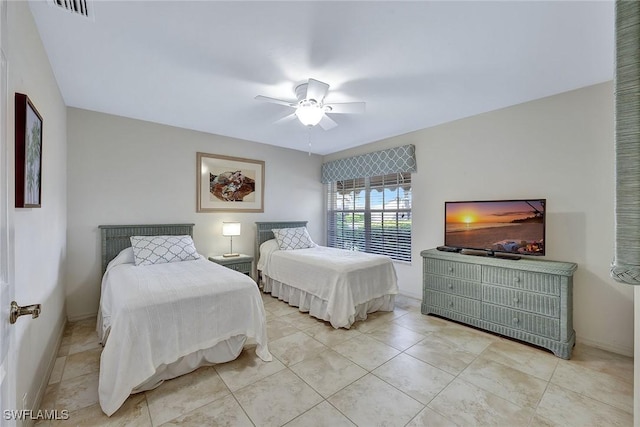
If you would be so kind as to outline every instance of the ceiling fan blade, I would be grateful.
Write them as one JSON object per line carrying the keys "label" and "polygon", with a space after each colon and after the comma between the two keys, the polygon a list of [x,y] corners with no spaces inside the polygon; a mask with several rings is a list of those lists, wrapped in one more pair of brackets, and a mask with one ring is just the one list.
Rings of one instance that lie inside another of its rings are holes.
{"label": "ceiling fan blade", "polygon": [[337,123],[325,114],[319,123],[323,130],[329,130],[337,126]]}
{"label": "ceiling fan blade", "polygon": [[294,102],[268,97],[260,95],[259,95],[255,97],[256,100],[283,105],[287,106],[292,107],[296,106],[296,103]]}
{"label": "ceiling fan blade", "polygon": [[325,111],[328,113],[349,114],[354,113],[364,113],[366,108],[366,102],[350,102],[348,103],[340,103],[324,104],[332,109],[329,111]]}
{"label": "ceiling fan blade", "polygon": [[275,121],[274,124],[281,124],[286,123],[296,118],[297,117],[295,113],[295,112],[293,113],[288,115],[282,118]]}
{"label": "ceiling fan blade", "polygon": [[306,99],[315,99],[319,104],[323,100],[327,93],[329,88],[328,84],[310,78],[308,81]]}

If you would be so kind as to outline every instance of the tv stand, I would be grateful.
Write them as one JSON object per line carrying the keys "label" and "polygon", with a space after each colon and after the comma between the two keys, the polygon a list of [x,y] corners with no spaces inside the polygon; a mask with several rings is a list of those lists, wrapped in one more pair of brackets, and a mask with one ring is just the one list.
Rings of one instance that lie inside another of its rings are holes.
{"label": "tv stand", "polygon": [[569,359],[575,342],[575,332],[573,328],[572,294],[572,277],[578,266],[574,263],[526,259],[515,262],[485,255],[476,257],[430,249],[420,252],[423,259],[423,291],[422,314],[434,314],[549,349],[558,357]]}

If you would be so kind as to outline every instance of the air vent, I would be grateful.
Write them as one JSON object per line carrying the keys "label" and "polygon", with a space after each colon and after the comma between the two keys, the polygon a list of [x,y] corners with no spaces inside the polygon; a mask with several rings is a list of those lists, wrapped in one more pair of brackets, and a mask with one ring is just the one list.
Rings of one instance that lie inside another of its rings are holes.
{"label": "air vent", "polygon": [[94,20],[93,3],[89,0],[49,0],[49,4],[56,7],[67,11],[73,14],[76,14]]}

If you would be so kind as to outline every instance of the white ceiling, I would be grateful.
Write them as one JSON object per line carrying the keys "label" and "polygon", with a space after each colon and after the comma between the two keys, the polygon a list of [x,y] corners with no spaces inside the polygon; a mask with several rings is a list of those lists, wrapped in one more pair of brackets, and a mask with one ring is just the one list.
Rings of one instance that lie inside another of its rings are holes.
{"label": "white ceiling", "polygon": [[[306,151],[310,137],[313,153],[324,154],[612,79],[614,67],[614,3],[610,1],[497,1],[340,2],[336,1],[257,2],[187,1],[93,1],[95,20],[74,16],[42,0],[29,3],[66,105]],[[296,120],[281,124],[272,123],[293,111],[288,107],[254,101],[256,95],[295,100],[294,88],[310,77],[331,84],[326,102],[366,101],[368,110],[362,115],[331,115],[339,126],[326,132],[317,126],[309,130]]]}

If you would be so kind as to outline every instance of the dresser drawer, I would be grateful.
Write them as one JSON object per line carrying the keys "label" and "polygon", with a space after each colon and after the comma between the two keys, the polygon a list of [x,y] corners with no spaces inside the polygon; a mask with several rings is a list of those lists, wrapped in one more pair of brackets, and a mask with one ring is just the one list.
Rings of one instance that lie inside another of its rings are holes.
{"label": "dresser drawer", "polygon": [[424,281],[426,288],[433,290],[461,296],[474,299],[481,299],[482,293],[482,289],[480,283],[474,282],[469,282],[457,279],[429,274],[425,274]]}
{"label": "dresser drawer", "polygon": [[507,286],[513,288],[554,295],[560,295],[560,290],[561,276],[511,269],[489,266],[485,266],[482,271],[482,283]]}
{"label": "dresser drawer", "polygon": [[481,266],[476,264],[471,264],[458,262],[454,262],[434,259],[424,258],[424,271],[428,271],[433,274],[449,277],[469,280],[474,281],[480,281],[482,276],[481,271]]}
{"label": "dresser drawer", "polygon": [[505,287],[487,285],[483,285],[482,292],[482,301],[497,305],[505,306],[551,317],[560,317],[560,298],[555,296],[527,292]]}
{"label": "dresser drawer", "polygon": [[252,266],[252,262],[244,262],[246,263],[242,263],[228,264],[224,266],[226,267],[243,273],[247,273],[251,271]]}
{"label": "dresser drawer", "polygon": [[480,318],[481,312],[481,302],[477,300],[461,297],[450,294],[427,290],[426,290],[424,295],[426,303],[432,305],[445,309],[476,318]]}
{"label": "dresser drawer", "polygon": [[559,339],[559,319],[551,318],[488,304],[482,304],[482,318],[488,322],[495,323],[514,329],[523,331],[553,339]]}

